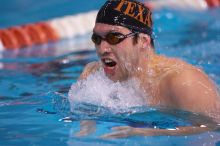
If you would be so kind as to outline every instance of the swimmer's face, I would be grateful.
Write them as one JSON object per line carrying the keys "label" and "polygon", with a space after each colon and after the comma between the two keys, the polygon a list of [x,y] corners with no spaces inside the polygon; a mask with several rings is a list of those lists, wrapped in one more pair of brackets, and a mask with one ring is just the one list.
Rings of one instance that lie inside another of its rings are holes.
{"label": "swimmer's face", "polygon": [[[132,74],[132,70],[136,68],[136,65],[138,61],[138,55],[139,51],[138,46],[140,45],[134,43],[134,34],[131,34],[132,32],[128,29],[124,27],[120,26],[109,25],[100,23],[96,23],[93,32],[96,36],[92,39],[96,39],[98,40],[94,40],[99,43],[95,44],[96,49],[98,56],[99,56],[103,66],[103,68],[106,74],[111,80],[116,81],[122,81],[128,79],[131,74]],[[131,36],[124,39],[118,43],[117,44],[117,40],[118,39],[114,40],[114,36],[112,39],[112,35],[116,35],[120,34],[125,35],[130,34],[132,35]],[[97,36],[103,38],[102,40],[98,39],[97,38]]]}

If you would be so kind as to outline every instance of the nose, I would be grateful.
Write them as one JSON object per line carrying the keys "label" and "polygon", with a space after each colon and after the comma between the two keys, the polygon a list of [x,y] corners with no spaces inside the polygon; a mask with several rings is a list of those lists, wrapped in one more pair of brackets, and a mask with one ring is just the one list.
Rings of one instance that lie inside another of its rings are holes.
{"label": "nose", "polygon": [[100,56],[105,53],[109,53],[111,50],[111,45],[109,44],[104,40],[102,40],[100,45],[96,46],[96,50],[97,52]]}

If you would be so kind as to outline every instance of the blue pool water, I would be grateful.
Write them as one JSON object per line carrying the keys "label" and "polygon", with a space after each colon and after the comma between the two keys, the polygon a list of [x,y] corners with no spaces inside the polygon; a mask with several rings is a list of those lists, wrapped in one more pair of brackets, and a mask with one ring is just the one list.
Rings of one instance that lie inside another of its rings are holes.
{"label": "blue pool water", "polygon": [[[75,83],[83,68],[87,63],[97,59],[95,51],[89,40],[91,36],[87,35],[77,37],[70,40],[64,40],[57,43],[38,46],[19,51],[7,51],[1,52],[0,66],[5,66],[0,69],[0,146],[20,146],[24,145],[37,146],[46,146],[50,145],[57,146],[94,145],[128,145],[132,146],[147,145],[151,146],[164,145],[174,145],[183,146],[187,145],[202,146],[220,146],[220,131],[210,131],[199,134],[183,136],[154,136],[150,137],[138,136],[121,139],[100,139],[101,135],[111,132],[111,127],[117,126],[128,125],[135,127],[148,127],[173,128],[177,126],[183,126],[192,125],[201,121],[210,122],[207,118],[199,115],[182,111],[175,111],[161,108],[145,107],[137,107],[124,110],[111,110],[99,105],[81,103],[77,104],[72,113],[68,99],[66,98],[72,84]],[[219,18],[220,14],[220,9],[216,9],[202,12],[184,11],[177,11],[169,9],[164,9],[159,11],[154,11],[156,48],[158,53],[170,56],[179,57],[188,62],[204,69],[209,76],[213,79],[218,87],[220,84],[220,22]],[[6,27],[15,24],[21,24],[73,13],[78,13],[90,10],[97,9],[102,2],[100,1],[91,6],[77,7],[75,1],[62,1],[36,2],[22,0],[27,3],[19,3],[19,6],[11,1],[0,1],[0,11],[3,11],[0,15],[1,27]],[[75,135],[79,130],[80,120],[89,119],[97,122],[96,128],[96,132],[84,137],[78,137]],[[74,51],[76,48],[81,48],[81,51]],[[77,4],[83,5],[81,1],[77,1]],[[15,20],[16,16],[21,19]],[[22,6],[28,9],[21,9]],[[44,12],[50,10],[47,14]],[[29,5],[33,5],[32,9]],[[74,10],[70,9],[74,6]],[[60,6],[58,9],[56,5]],[[18,11],[22,13],[15,13]]]}

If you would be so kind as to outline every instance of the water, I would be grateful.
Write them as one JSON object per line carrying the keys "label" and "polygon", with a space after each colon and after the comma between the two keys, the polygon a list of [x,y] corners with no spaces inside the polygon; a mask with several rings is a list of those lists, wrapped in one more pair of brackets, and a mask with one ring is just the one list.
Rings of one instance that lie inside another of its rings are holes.
{"label": "water", "polygon": [[[64,40],[58,43],[34,47],[19,51],[5,51],[0,53],[2,57],[0,61],[2,67],[0,70],[0,146],[24,145],[41,146],[53,145],[56,146],[61,145],[65,146],[82,145],[138,145],[172,145],[184,146],[186,145],[205,146],[210,145],[214,146],[220,145],[220,131],[211,131],[193,135],[183,136],[138,136],[121,139],[100,139],[101,135],[111,132],[111,127],[116,126],[123,126],[127,125],[135,127],[145,127],[174,128],[177,126],[186,126],[210,121],[211,120],[199,115],[183,111],[176,111],[168,109],[151,107],[138,107],[142,104],[138,99],[135,104],[127,102],[127,105],[122,106],[122,102],[118,102],[114,103],[115,99],[103,99],[102,104],[96,104],[99,100],[97,91],[89,100],[91,102],[83,102],[73,96],[73,100],[79,102],[72,102],[67,99],[72,84],[75,83],[84,66],[89,62],[97,59],[94,49],[89,40],[91,36],[87,35],[68,40]],[[154,12],[156,46],[158,53],[181,58],[191,63],[204,69],[209,76],[215,81],[218,86],[220,85],[220,54],[219,50],[220,44],[220,23],[219,21],[220,9],[218,9],[202,12],[179,12],[172,10],[166,9]],[[84,137],[77,137],[76,134],[79,130],[80,120],[96,120],[96,132]],[[112,88],[116,87],[122,91],[128,87],[121,84],[115,85],[109,82]],[[136,94],[134,90],[126,95],[129,102],[131,97]],[[119,92],[120,97],[119,101],[124,101],[123,92]],[[32,20],[29,19],[16,22],[21,23]],[[4,22],[8,24],[1,26],[10,26],[11,22]],[[81,49],[82,51],[74,51],[75,48]],[[91,86],[95,84],[90,80]],[[133,85],[125,84],[132,88]],[[87,92],[88,95],[94,92]]]}
{"label": "water", "polygon": [[[0,0],[0,13],[1,11],[0,18],[0,28],[10,27],[11,26],[15,25],[19,25],[28,23],[37,22],[54,18],[55,17],[61,17],[65,15],[76,14],[80,12],[86,12],[90,10],[95,10],[99,8],[100,6],[105,0],[101,0],[97,1],[94,3],[90,3],[90,0],[73,0],[75,1],[65,0],[60,1],[58,0],[41,1],[27,0],[21,0],[17,1],[11,0],[3,1],[5,0]],[[89,3],[89,5],[85,4]]]}

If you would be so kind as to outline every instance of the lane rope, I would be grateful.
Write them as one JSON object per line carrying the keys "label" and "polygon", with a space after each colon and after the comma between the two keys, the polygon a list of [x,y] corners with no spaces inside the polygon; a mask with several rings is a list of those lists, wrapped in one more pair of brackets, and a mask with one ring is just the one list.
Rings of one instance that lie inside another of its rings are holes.
{"label": "lane rope", "polygon": [[[59,18],[52,19],[47,21],[34,23],[11,27],[10,28],[0,29],[0,50],[11,49],[17,49],[30,47],[34,45],[43,44],[51,42],[55,42],[64,39],[72,38],[76,36],[79,36],[87,34],[91,32],[94,26],[97,12],[96,10],[89,12],[66,16]],[[179,9],[179,8],[189,10],[191,9],[196,10],[205,10],[209,8],[214,8],[220,6],[220,0],[164,0],[159,0],[155,1],[148,1],[144,3],[153,9],[158,9],[164,7],[171,7]]]}

